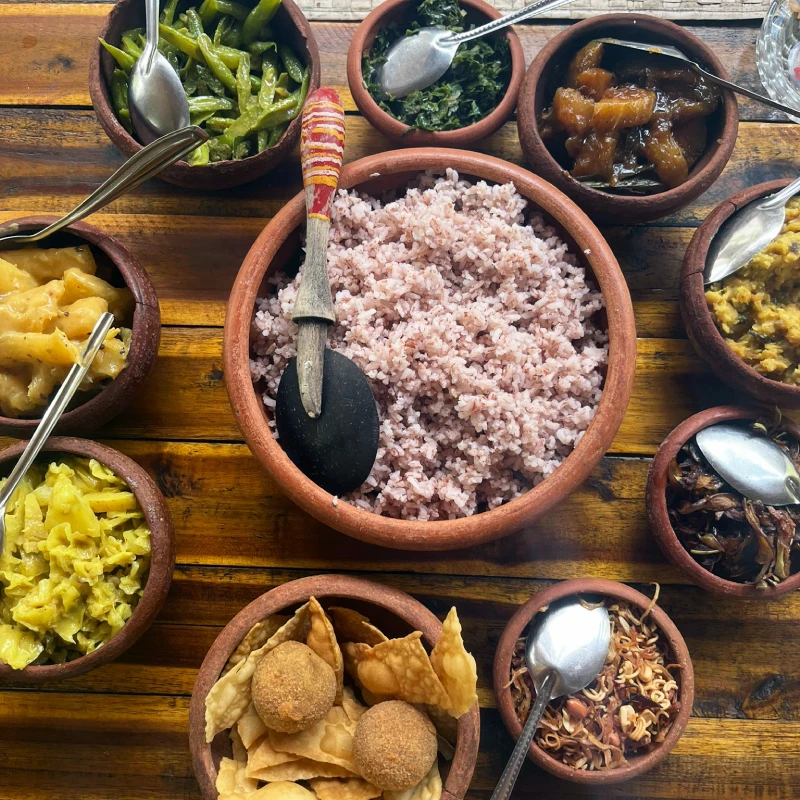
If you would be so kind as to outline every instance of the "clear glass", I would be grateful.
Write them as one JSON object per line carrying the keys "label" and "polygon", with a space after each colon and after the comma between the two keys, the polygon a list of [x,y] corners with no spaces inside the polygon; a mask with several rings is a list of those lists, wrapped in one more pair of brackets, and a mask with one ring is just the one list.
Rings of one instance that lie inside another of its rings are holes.
{"label": "clear glass", "polygon": [[800,122],[800,2],[796,0],[774,0],[765,18],[756,43],[756,58],[758,70],[761,81],[771,98],[798,110],[798,115],[792,115],[793,121]]}

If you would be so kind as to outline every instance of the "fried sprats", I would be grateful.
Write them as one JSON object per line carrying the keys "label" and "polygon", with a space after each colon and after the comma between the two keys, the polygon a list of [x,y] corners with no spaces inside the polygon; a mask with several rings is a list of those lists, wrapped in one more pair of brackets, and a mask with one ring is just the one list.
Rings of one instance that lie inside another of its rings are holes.
{"label": "fried sprats", "polygon": [[[608,656],[601,674],[584,690],[552,701],[545,710],[535,741],[542,750],[571,767],[582,770],[608,770],[626,765],[628,756],[644,753],[664,740],[680,710],[679,689],[675,671],[678,666],[671,664],[668,644],[646,611],[637,617],[637,610],[626,603],[609,598],[606,602],[613,631]],[[512,659],[510,689],[517,716],[522,724],[526,721],[536,694],[525,661],[525,637],[518,639]]]}
{"label": "fried sprats", "polygon": [[[776,585],[797,570],[800,541],[797,526],[800,521],[800,506],[772,507],[746,498],[730,486],[713,470],[693,441],[684,446],[669,467],[666,497],[670,522],[680,542],[699,564],[720,578],[765,588]],[[800,470],[800,445],[779,426],[771,436],[772,440],[784,449],[796,467]]]}

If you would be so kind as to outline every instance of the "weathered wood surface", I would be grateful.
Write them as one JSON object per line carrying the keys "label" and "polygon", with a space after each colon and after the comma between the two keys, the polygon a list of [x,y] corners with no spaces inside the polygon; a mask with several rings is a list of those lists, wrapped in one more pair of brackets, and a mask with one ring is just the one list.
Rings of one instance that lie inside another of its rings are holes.
{"label": "weathered wood surface", "polygon": [[[648,593],[661,583],[661,603],[687,638],[698,678],[692,723],[674,753],[658,770],[633,783],[593,792],[556,781],[528,764],[516,796],[551,798],[795,798],[800,796],[800,600],[795,595],[765,606],[710,599],[664,561],[647,530],[643,494],[650,457],[666,434],[687,415],[733,396],[704,369],[685,337],[675,299],[682,254],[695,228],[715,204],[747,184],[796,174],[798,132],[772,112],[745,101],[737,150],[719,182],[692,206],[652,225],[604,230],[625,272],[634,302],[639,340],[636,383],[628,414],[607,458],[573,496],[535,525],[498,543],[442,555],[399,552],[360,544],[321,526],[284,498],[242,443],[226,398],[221,353],[225,301],[242,259],[266,222],[300,187],[299,166],[289,163],[254,184],[224,193],[194,193],[153,180],[91,220],[132,248],[155,280],[165,324],[157,369],[127,415],[96,434],[146,466],[166,496],[177,530],[178,567],[166,607],[154,627],[119,661],[69,682],[36,688],[21,684],[0,694],[0,800],[77,800],[197,798],[186,742],[188,699],[197,669],[218,631],[242,606],[273,586],[306,574],[345,570],[383,581],[414,594],[442,617],[453,603],[461,612],[468,644],[478,658],[483,731],[481,756],[470,799],[487,800],[511,747],[490,691],[493,650],[504,624],[519,604],[554,580],[591,574],[634,583]],[[86,88],[88,54],[110,5],[101,3],[10,3],[0,1],[0,221],[31,213],[65,213],[122,163],[93,117]],[[348,162],[391,146],[357,114],[346,86],[345,57],[354,23],[314,23],[323,58],[323,80],[339,89],[347,106]],[[691,26],[714,47],[736,81],[760,89],[754,62],[755,25]],[[480,149],[519,164],[522,159],[513,120]],[[519,27],[528,61],[563,25],[552,23]]]}

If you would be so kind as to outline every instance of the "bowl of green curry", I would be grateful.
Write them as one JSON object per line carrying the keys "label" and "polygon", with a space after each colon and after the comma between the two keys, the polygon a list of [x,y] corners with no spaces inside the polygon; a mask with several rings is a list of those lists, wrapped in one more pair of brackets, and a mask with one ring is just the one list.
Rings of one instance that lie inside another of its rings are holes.
{"label": "bowl of green curry", "polygon": [[449,70],[432,86],[400,99],[382,97],[376,83],[376,73],[393,41],[427,26],[439,26],[456,31],[467,30],[500,17],[500,12],[481,0],[386,0],[359,25],[350,44],[347,61],[347,78],[354,101],[365,118],[384,135],[401,144],[411,146],[442,146],[465,147],[496,132],[514,111],[525,70],[524,54],[518,36],[510,29],[461,45]]}
{"label": "bowl of green curry", "polygon": [[[291,0],[161,0],[159,49],[177,71],[188,97],[192,124],[201,126],[212,137],[186,158],[162,171],[158,176],[170,183],[193,189],[225,189],[260,178],[291,155],[299,140],[302,108],[306,95],[320,86],[320,55],[311,27],[300,8]],[[89,89],[97,119],[113,143],[128,158],[143,148],[133,134],[127,103],[127,79],[144,45],[145,8],[141,0],[120,0],[109,13],[90,61]]]}

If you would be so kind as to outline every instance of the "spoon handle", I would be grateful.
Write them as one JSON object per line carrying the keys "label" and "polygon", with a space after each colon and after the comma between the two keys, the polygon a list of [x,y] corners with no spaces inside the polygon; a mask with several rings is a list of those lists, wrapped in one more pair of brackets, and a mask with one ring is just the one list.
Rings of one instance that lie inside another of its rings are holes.
{"label": "spoon handle", "polygon": [[771,210],[775,208],[779,208],[785,206],[786,202],[800,192],[800,177],[792,182],[781,190],[770,196],[761,203],[759,207],[765,210]]}
{"label": "spoon handle", "polygon": [[331,208],[336,192],[343,160],[345,133],[345,120],[343,106],[337,93],[331,89],[321,88],[310,94],[304,106],[301,130],[301,161],[307,213],[306,254],[292,317],[299,325],[297,341],[297,363],[299,390],[304,409],[311,418],[318,418],[321,413],[323,364],[328,325],[336,321],[327,268],[327,250]]}
{"label": "spoon handle", "polygon": [[67,215],[39,231],[33,234],[1,236],[4,231],[0,230],[0,246],[8,239],[17,244],[37,242],[69,225],[81,220],[110,203],[155,175],[163,169],[181,158],[209,138],[206,132],[196,126],[190,126],[159,138],[129,159],[108,179],[96,190]]}
{"label": "spoon handle", "polygon": [[146,65],[145,72],[148,72],[152,64],[153,57],[158,50],[159,32],[160,0],[145,0],[146,22],[146,45],[142,55],[147,57],[150,61]]}
{"label": "spoon handle", "polygon": [[[96,355],[103,343],[114,320],[114,314],[105,312],[99,318],[93,329],[78,363],[73,365],[43,415],[40,422],[0,492],[0,513],[4,518],[6,506],[16,488],[35,460],[88,371]],[[0,527],[0,553],[3,549],[5,526],[3,523]]]}
{"label": "spoon handle", "polygon": [[538,1],[471,30],[465,32],[452,35],[445,40],[444,44],[458,44],[476,39],[533,16],[553,10],[568,3],[573,0],[538,0]]}
{"label": "spoon handle", "polygon": [[546,673],[528,717],[508,762],[492,795],[490,800],[509,800],[523,764],[528,753],[529,749],[546,707],[551,699],[551,693],[556,681],[557,674],[552,670]]}

